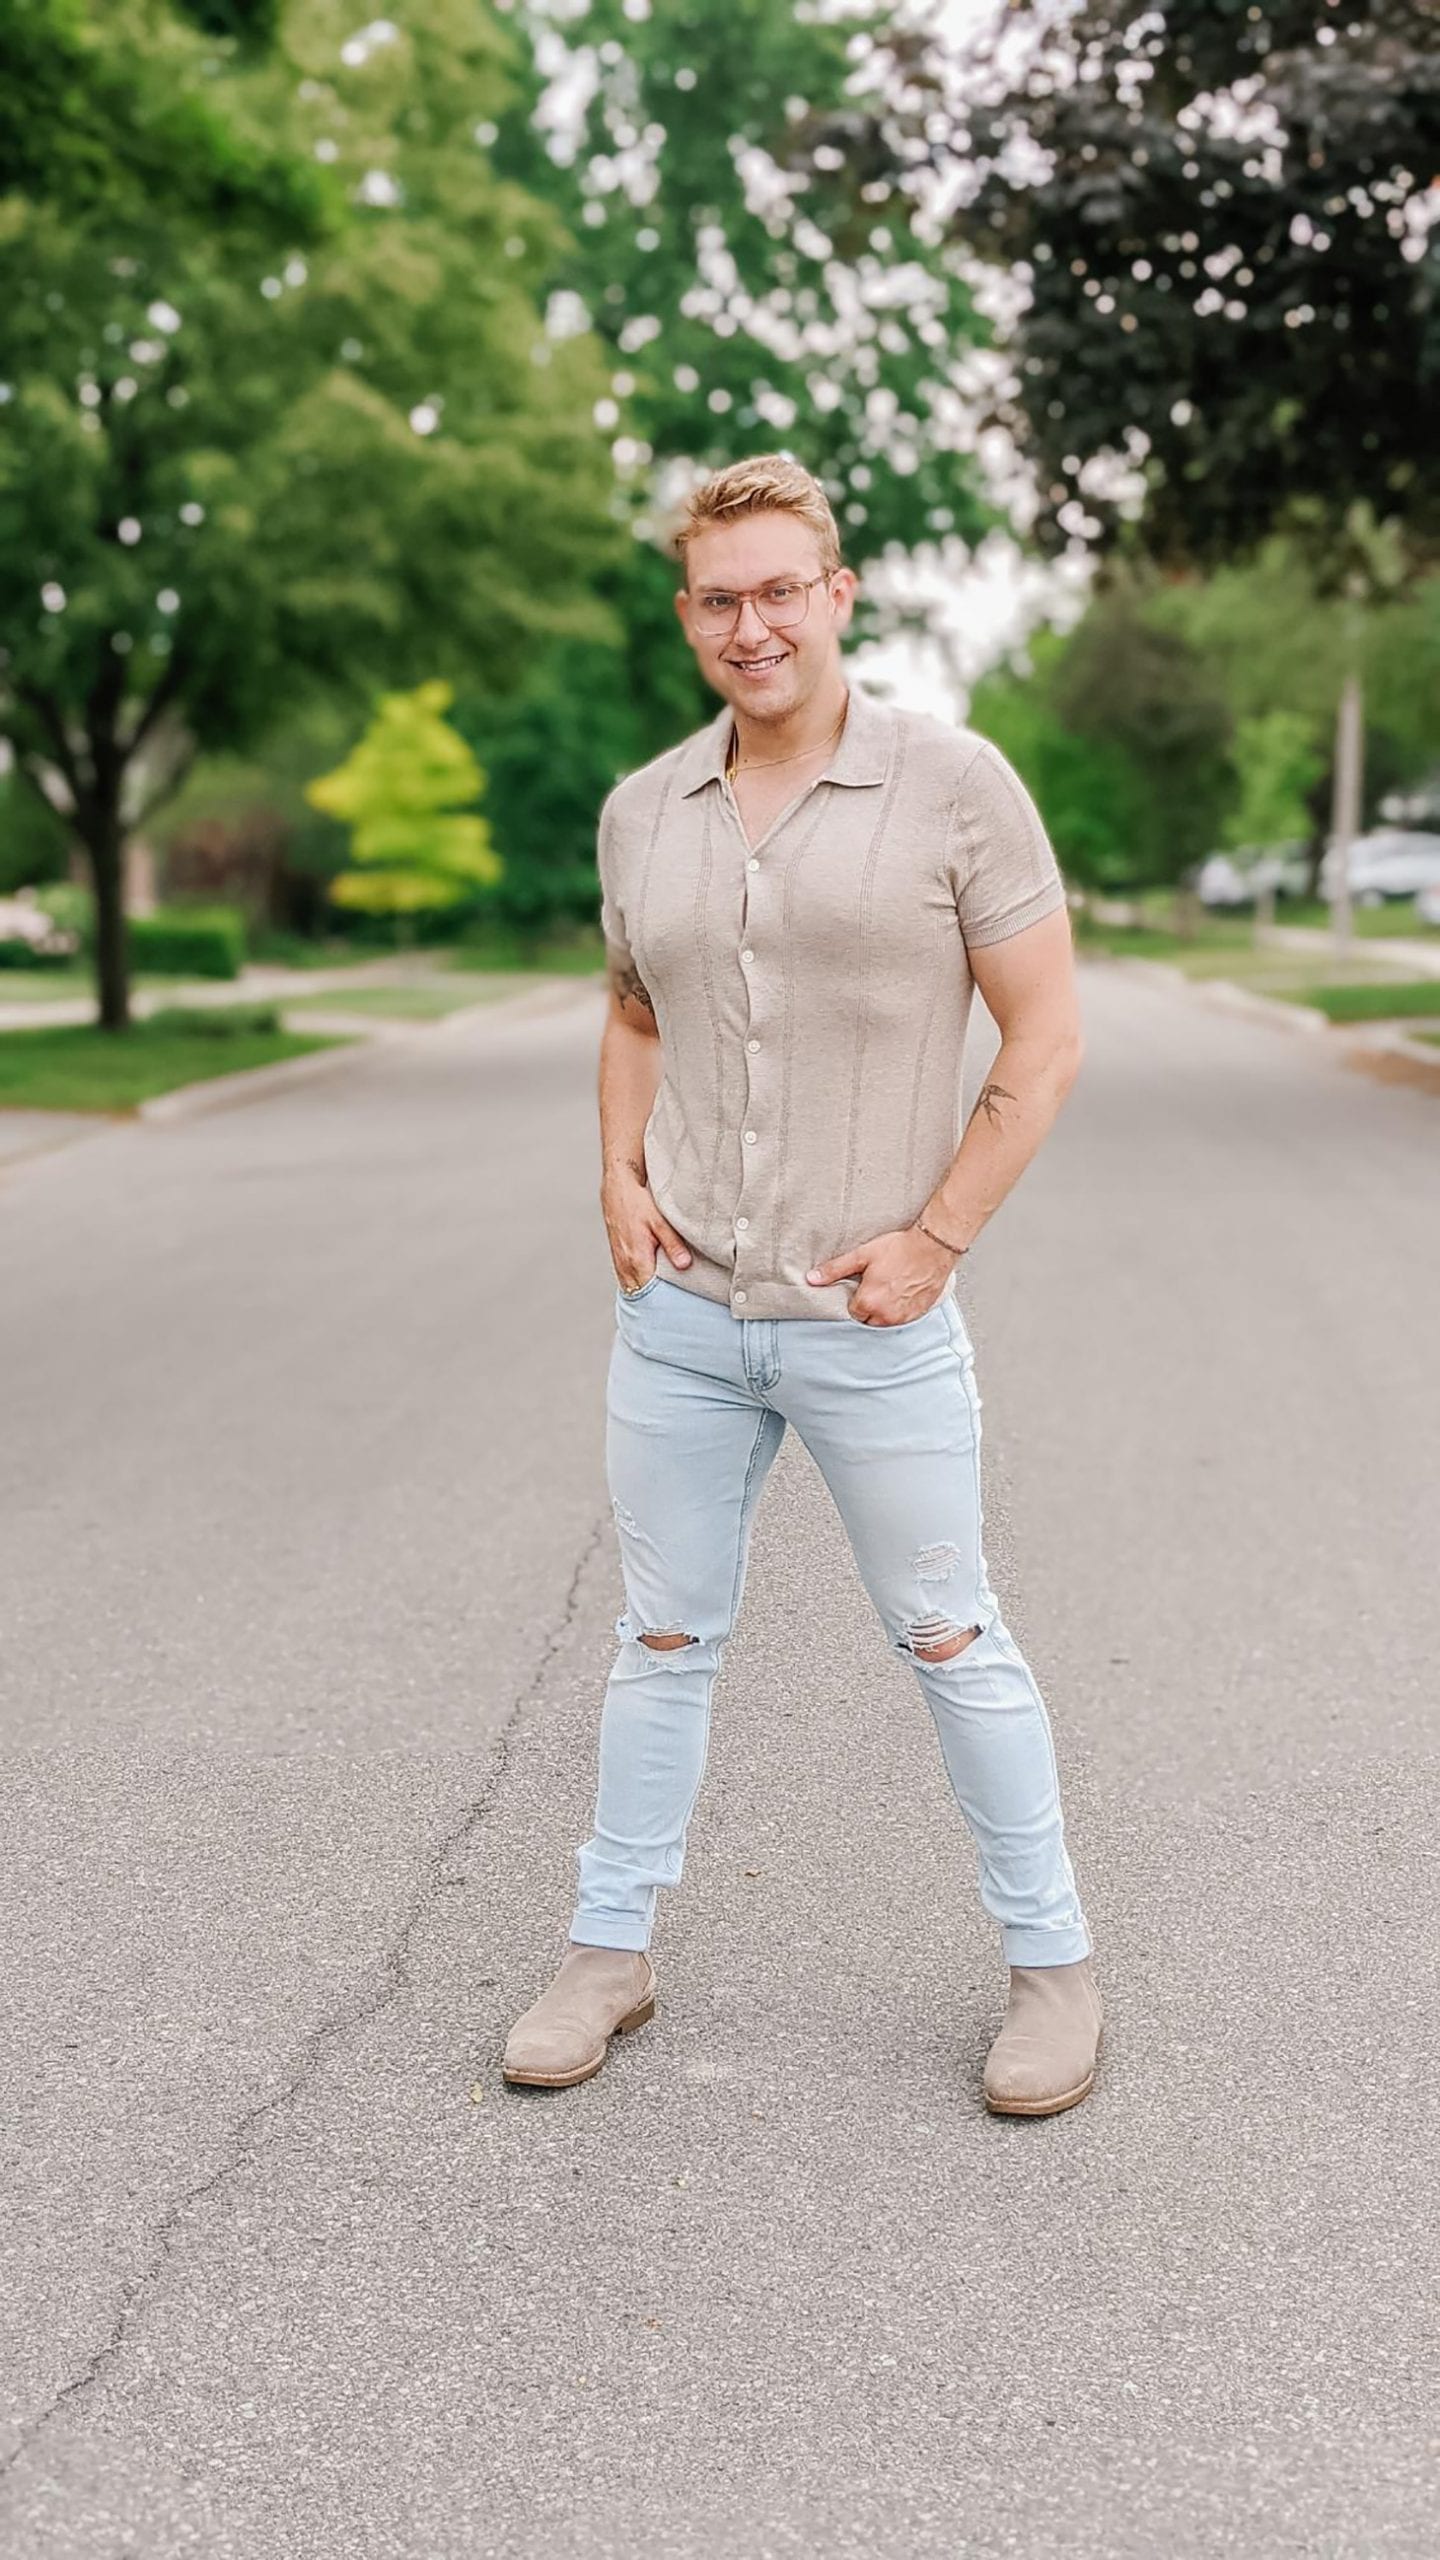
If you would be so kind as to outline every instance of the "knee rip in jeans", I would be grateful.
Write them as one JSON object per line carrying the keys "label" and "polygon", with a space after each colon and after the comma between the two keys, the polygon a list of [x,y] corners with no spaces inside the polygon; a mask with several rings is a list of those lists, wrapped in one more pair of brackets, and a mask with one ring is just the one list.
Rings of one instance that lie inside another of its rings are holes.
{"label": "knee rip in jeans", "polygon": [[899,1641],[902,1649],[913,1653],[917,1660],[938,1663],[954,1659],[978,1639],[982,1631],[978,1623],[963,1628],[944,1616],[938,1614],[908,1625]]}

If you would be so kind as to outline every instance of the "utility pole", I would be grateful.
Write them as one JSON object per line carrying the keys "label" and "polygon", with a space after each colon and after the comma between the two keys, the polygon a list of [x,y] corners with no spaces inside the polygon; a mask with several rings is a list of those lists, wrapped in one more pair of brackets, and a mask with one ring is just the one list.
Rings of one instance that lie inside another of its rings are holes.
{"label": "utility pole", "polygon": [[1349,957],[1354,936],[1350,871],[1351,847],[1360,830],[1363,748],[1363,693],[1360,671],[1359,608],[1352,604],[1346,616],[1347,664],[1337,711],[1333,780],[1330,903],[1333,940],[1337,960]]}

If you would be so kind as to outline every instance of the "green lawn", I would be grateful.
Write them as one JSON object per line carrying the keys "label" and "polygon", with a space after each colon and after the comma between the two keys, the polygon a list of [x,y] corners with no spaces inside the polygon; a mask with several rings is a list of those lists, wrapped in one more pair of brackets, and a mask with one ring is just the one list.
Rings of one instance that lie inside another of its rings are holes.
{"label": "green lawn", "polygon": [[[1417,918],[1412,900],[1406,899],[1371,907],[1355,906],[1352,913],[1353,931],[1357,937],[1440,939],[1440,927],[1427,927]],[[1275,919],[1277,926],[1329,932],[1332,920],[1329,906],[1319,900],[1285,900],[1278,903]],[[1141,892],[1133,903],[1139,908],[1143,928],[1173,935],[1175,900],[1173,890],[1158,889]],[[1245,911],[1203,911],[1202,933],[1252,938],[1254,924],[1253,914]]]}
{"label": "green lawn", "polygon": [[1440,1015],[1440,978],[1413,982],[1393,981],[1387,984],[1342,983],[1310,987],[1299,992],[1295,998],[1324,1012],[1333,1023],[1341,1023]]}
{"label": "green lawn", "polygon": [[[1374,937],[1392,939],[1440,939],[1440,927],[1427,925],[1416,916],[1412,900],[1386,902],[1378,908],[1356,906],[1352,911],[1352,927],[1357,937]],[[1277,912],[1276,921],[1279,925],[1329,931],[1332,920],[1329,908],[1321,902],[1283,902]]]}
{"label": "green lawn", "polygon": [[312,1011],[411,1019],[439,1018],[463,1009],[488,1003],[513,995],[518,988],[543,983],[542,974],[507,971],[479,981],[467,971],[462,979],[455,975],[404,984],[342,988],[282,1000],[286,1018]]}
{"label": "green lawn", "polygon": [[104,1034],[91,1025],[0,1031],[0,1107],[124,1113],[147,1099],[187,1084],[288,1059],[337,1044],[332,1038],[231,1025],[224,1031],[139,1021],[120,1035]]}
{"label": "green lawn", "polygon": [[[1257,992],[1308,1001],[1315,981],[1316,953],[1256,944],[1247,924],[1205,922],[1192,940],[1144,928],[1087,926],[1077,936],[1078,952],[1096,951],[1162,961],[1192,978],[1223,978]],[[1383,961],[1356,956],[1346,972],[1346,983],[1391,990],[1398,982],[1396,971]]]}

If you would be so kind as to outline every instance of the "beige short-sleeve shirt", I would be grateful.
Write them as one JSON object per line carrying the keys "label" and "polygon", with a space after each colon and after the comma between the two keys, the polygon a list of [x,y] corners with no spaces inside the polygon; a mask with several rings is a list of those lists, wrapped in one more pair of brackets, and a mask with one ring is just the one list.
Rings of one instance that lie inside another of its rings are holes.
{"label": "beige short-sleeve shirt", "polygon": [[869,698],[852,681],[846,725],[826,774],[802,789],[752,847],[724,772],[731,712],[618,783],[601,811],[598,852],[604,934],[611,967],[636,970],[654,1005],[664,1068],[643,1141],[650,1192],[695,1255],[684,1271],[665,1261],[665,1279],[726,1304],[738,1318],[847,1318],[854,1278],[812,1287],[806,1269],[913,1220],[950,1166],[962,1135],[962,1060],[973,987],[967,952],[1013,935],[1066,903],[1057,863],[1033,801],[998,749],[970,731]]}

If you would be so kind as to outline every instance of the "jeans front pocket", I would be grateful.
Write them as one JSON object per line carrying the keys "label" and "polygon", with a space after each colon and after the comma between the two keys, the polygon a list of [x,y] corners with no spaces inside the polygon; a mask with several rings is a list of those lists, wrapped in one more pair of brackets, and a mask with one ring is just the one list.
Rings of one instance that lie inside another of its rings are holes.
{"label": "jeans front pocket", "polygon": [[617,1301],[624,1304],[633,1304],[645,1296],[659,1284],[660,1274],[658,1270],[636,1290],[627,1291],[617,1281],[616,1292]]}

